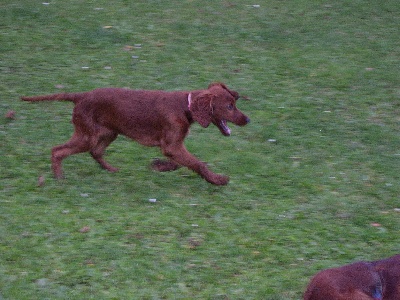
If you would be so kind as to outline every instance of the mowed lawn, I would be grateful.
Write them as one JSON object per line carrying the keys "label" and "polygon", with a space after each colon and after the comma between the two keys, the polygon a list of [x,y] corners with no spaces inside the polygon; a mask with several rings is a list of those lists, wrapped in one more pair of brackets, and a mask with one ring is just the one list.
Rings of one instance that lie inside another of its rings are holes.
{"label": "mowed lawn", "polygon": [[[270,0],[258,1],[127,1],[64,1],[2,0],[0,9],[0,299],[300,299],[311,276],[322,269],[361,260],[381,259],[400,252],[400,4],[399,0],[377,1],[286,1]],[[232,137],[224,137],[214,125],[206,129],[194,124],[186,141],[187,148],[215,172],[230,175],[228,186],[214,187],[186,168],[160,175],[149,168],[151,160],[161,155],[158,149],[144,147],[123,137],[118,138],[108,149],[106,160],[121,170],[113,175],[101,169],[86,152],[64,160],[65,181],[54,181],[50,166],[50,148],[69,140],[73,130],[70,118],[73,105],[67,102],[26,103],[19,100],[19,96],[82,91],[111,86],[145,89],[185,90],[206,88],[213,81],[224,82],[243,96],[237,104],[252,120],[245,128],[231,125]]]}

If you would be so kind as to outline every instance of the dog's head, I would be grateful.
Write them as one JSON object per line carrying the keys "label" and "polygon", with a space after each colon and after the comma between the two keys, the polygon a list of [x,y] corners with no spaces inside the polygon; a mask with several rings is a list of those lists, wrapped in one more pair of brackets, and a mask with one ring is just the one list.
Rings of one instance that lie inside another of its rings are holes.
{"label": "dog's head", "polygon": [[206,128],[211,123],[218,127],[222,134],[229,137],[231,131],[227,125],[227,121],[233,123],[239,126],[244,126],[251,120],[236,107],[236,100],[239,99],[239,94],[235,91],[228,89],[225,84],[219,83],[213,83],[209,85],[208,89],[201,92],[190,100],[190,109],[193,119],[199,123],[202,126]]}
{"label": "dog's head", "polygon": [[358,262],[336,268],[328,269],[319,272],[311,281],[304,296],[304,300],[321,299],[364,299],[383,300],[383,282],[378,272],[376,272],[371,264],[366,262]]}

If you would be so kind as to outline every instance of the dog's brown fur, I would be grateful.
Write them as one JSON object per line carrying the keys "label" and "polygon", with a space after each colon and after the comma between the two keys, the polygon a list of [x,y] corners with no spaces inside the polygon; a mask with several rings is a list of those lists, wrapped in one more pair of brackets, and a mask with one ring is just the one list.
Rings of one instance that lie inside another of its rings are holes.
{"label": "dog's brown fur", "polygon": [[196,172],[211,184],[224,185],[230,180],[227,176],[216,174],[209,170],[205,163],[201,162],[187,151],[183,143],[191,124],[196,121],[203,127],[208,127],[211,122],[217,126],[223,135],[230,135],[230,131],[225,122],[231,122],[242,127],[249,122],[249,118],[236,108],[236,101],[239,97],[238,92],[228,89],[223,83],[212,83],[206,90],[166,92],[167,91],[133,90],[118,88],[102,88],[87,92],[79,93],[66,93],[20,98],[26,101],[61,100],[71,101],[75,104],[72,119],[75,129],[73,136],[67,143],[52,148],[52,168],[56,178],[63,178],[61,163],[63,159],[73,154],[84,152],[89,152],[96,161],[106,170],[113,172],[119,170],[106,162],[103,157],[106,147],[116,139],[118,135],[122,134],[146,146],[158,146],[168,159],[167,161],[157,161],[152,165],[156,170],[163,171],[175,170],[180,165],[185,166]]}
{"label": "dog's brown fur", "polygon": [[340,267],[323,270],[313,277],[308,286],[304,295],[304,300],[400,300],[400,254],[387,259],[370,262],[358,262]]}
{"label": "dog's brown fur", "polygon": [[372,265],[375,271],[379,273],[382,279],[383,285],[383,300],[400,300],[400,254],[391,257],[387,259],[375,261],[371,262]]}

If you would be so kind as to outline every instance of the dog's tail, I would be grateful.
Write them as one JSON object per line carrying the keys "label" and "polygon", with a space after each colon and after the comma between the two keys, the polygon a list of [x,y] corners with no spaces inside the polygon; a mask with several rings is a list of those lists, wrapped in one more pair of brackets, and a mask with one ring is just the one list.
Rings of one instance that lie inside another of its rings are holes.
{"label": "dog's tail", "polygon": [[37,101],[70,101],[74,103],[76,103],[81,99],[83,98],[83,93],[57,93],[59,94],[54,94],[37,96],[33,96],[29,97],[23,96],[20,98],[24,101],[36,102]]}

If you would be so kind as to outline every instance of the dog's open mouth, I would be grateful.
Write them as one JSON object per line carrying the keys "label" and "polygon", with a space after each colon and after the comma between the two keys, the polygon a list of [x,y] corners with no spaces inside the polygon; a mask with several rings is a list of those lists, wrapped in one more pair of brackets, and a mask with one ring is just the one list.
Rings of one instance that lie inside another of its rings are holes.
{"label": "dog's open mouth", "polygon": [[228,136],[230,136],[231,132],[230,128],[227,125],[227,121],[225,120],[218,120],[216,123],[217,126],[223,135]]}

